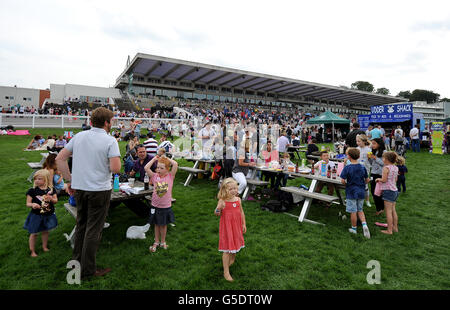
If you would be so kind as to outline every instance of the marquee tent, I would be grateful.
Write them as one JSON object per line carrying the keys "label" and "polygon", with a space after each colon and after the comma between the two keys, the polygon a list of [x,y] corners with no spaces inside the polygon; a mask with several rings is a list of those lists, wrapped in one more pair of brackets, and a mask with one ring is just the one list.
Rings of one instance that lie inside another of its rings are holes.
{"label": "marquee tent", "polygon": [[350,124],[350,120],[344,119],[329,111],[326,111],[320,115],[307,121],[307,124],[332,124],[333,144],[334,142],[334,124]]}

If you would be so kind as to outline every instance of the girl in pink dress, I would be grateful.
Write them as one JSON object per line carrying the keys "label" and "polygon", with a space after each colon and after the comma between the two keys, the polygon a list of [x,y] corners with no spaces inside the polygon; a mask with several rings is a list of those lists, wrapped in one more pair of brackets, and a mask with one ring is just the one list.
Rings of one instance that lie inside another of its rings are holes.
{"label": "girl in pink dress", "polygon": [[215,214],[220,217],[219,238],[219,251],[223,252],[222,259],[224,272],[224,276],[227,281],[233,281],[228,268],[234,263],[236,255],[241,249],[245,247],[243,235],[246,231],[245,215],[241,204],[241,200],[238,195],[238,183],[232,178],[226,178],[222,184],[218,196],[219,201],[216,209]]}
{"label": "girl in pink dress", "polygon": [[[159,246],[166,250],[169,246],[166,244],[167,224],[175,222],[174,214],[171,207],[172,199],[172,188],[178,166],[177,162],[164,156],[156,155],[144,168],[150,179],[150,183],[153,184],[153,190],[149,221],[149,224],[155,224],[155,241],[152,246],[149,247],[150,252],[156,252],[157,246]],[[150,168],[157,159],[157,163],[156,174]]]}

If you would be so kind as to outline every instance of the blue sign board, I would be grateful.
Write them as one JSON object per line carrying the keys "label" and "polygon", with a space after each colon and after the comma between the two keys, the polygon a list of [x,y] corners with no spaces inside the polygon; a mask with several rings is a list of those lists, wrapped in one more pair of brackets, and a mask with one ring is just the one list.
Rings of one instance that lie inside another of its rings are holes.
{"label": "blue sign board", "polygon": [[361,131],[362,130],[367,130],[371,120],[371,116],[369,115],[358,115],[357,120],[358,124],[359,123]]}
{"label": "blue sign board", "polygon": [[406,103],[402,103],[400,104],[392,104],[388,105],[376,106],[371,107],[371,111],[370,122],[374,123],[387,122],[398,122],[411,121],[413,117],[413,108],[412,104]]}

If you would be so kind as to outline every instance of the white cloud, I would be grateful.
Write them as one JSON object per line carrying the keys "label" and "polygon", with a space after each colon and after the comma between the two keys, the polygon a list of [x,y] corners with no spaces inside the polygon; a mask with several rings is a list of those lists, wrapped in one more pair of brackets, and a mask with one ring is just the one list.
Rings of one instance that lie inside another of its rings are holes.
{"label": "white cloud", "polygon": [[20,1],[1,0],[0,8],[0,85],[15,85],[26,87],[47,88],[50,83],[72,83],[102,86],[111,86],[124,68],[127,56],[140,52],[276,75],[332,85],[348,85],[358,80],[367,80],[377,88],[386,86],[395,96],[400,90],[428,89],[450,98],[450,88],[445,74],[450,66],[448,54],[450,47],[450,6],[447,1],[379,1],[375,2],[353,1],[149,1]]}

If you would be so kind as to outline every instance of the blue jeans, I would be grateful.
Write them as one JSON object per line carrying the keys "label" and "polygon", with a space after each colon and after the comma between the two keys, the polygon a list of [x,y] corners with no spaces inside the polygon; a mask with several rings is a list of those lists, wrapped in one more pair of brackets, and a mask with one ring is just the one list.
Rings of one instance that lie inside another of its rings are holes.
{"label": "blue jeans", "polygon": [[363,206],[365,199],[346,199],[346,212],[351,213],[363,212]]}
{"label": "blue jeans", "polygon": [[420,143],[419,139],[412,139],[411,142],[413,152],[420,152]]}

